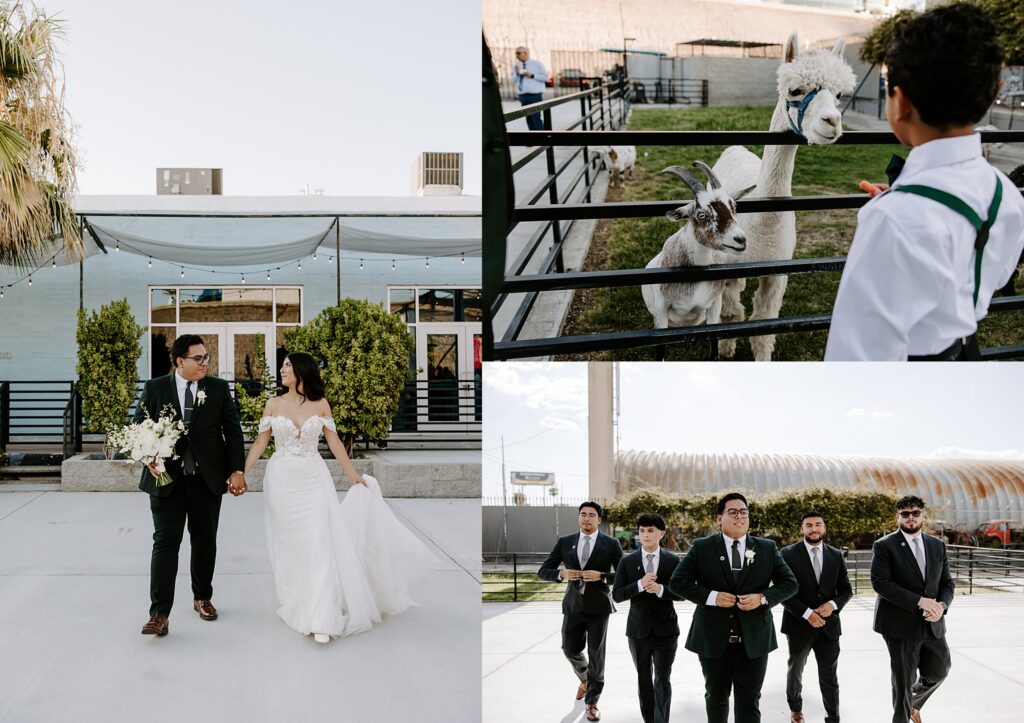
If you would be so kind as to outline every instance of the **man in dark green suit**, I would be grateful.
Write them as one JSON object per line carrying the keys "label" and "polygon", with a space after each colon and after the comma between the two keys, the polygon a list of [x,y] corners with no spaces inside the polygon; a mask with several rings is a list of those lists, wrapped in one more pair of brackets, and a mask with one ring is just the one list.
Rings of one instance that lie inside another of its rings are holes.
{"label": "man in dark green suit", "polygon": [[150,618],[142,630],[143,634],[167,635],[168,618],[173,602],[179,550],[187,521],[191,547],[191,576],[195,610],[203,620],[216,620],[217,612],[212,603],[212,583],[216,554],[216,537],[222,496],[226,490],[237,496],[245,492],[244,467],[244,440],[237,409],[226,380],[206,376],[209,359],[202,337],[195,335],[182,335],[172,345],[171,354],[174,371],[169,375],[147,381],[134,418],[136,423],[147,417],[157,420],[168,406],[185,422],[186,430],[175,449],[179,459],[165,460],[166,469],[173,481],[158,487],[153,466],[143,470],[139,488],[149,494],[154,530],[151,564],[151,597]]}
{"label": "man in dark green suit", "polygon": [[749,513],[745,496],[732,492],[719,500],[716,518],[722,533],[696,540],[676,568],[669,582],[670,592],[696,604],[685,647],[699,656],[705,680],[707,723],[727,723],[729,693],[735,692],[734,711],[735,723],[756,723],[760,720],[759,701],[769,653],[778,647],[770,608],[795,594],[799,584],[772,540],[748,535]]}

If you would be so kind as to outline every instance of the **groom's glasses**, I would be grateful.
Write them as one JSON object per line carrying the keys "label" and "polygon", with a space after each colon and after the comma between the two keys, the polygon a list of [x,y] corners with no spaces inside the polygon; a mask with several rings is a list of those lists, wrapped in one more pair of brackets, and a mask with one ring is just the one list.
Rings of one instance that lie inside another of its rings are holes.
{"label": "groom's glasses", "polygon": [[747,518],[750,512],[746,509],[730,509],[726,511],[727,515],[732,518]]}
{"label": "groom's glasses", "polygon": [[906,519],[912,517],[916,519],[922,516],[922,510],[918,509],[916,510],[907,510],[899,511],[898,513],[901,518]]}
{"label": "groom's glasses", "polygon": [[199,355],[185,358],[190,359],[197,364],[203,364],[209,362],[210,358],[210,354],[203,355]]}

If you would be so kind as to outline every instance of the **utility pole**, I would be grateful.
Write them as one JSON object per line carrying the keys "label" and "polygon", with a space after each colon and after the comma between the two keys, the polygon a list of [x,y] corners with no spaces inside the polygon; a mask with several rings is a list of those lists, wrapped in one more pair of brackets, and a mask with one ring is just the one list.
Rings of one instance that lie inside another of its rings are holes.
{"label": "utility pole", "polygon": [[504,541],[506,554],[507,555],[509,551],[508,537],[507,510],[506,468],[505,461],[504,437],[501,434],[502,462],[501,470],[502,482],[503,518],[503,526],[501,538],[499,542],[499,553],[501,546],[501,541]]}

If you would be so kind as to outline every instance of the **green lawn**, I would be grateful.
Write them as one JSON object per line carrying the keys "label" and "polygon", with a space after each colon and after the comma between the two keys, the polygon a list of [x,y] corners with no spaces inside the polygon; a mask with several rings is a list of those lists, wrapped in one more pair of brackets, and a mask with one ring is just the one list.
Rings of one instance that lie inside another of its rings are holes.
{"label": "green lawn", "polygon": [[[843,194],[858,193],[857,183],[862,179],[885,180],[884,169],[893,151],[908,152],[896,146],[805,146],[798,148],[793,181],[793,195]],[[688,167],[694,159],[713,165],[725,146],[657,147],[640,146],[634,177],[625,187],[623,201],[673,200],[688,194],[677,179],[659,172],[670,164]],[[743,107],[666,110],[634,110],[629,130],[767,130],[772,112],[771,107]],[[571,325],[567,333],[582,334],[652,328],[652,319],[644,305],[639,286],[594,290],[592,301]],[[679,225],[664,218],[616,219],[607,244],[607,269],[643,268],[660,250],[666,238],[676,231]],[[797,258],[846,255],[856,227],[856,210],[797,213]],[[790,277],[780,316],[796,316],[830,311],[838,288],[840,273],[816,273]],[[827,336],[826,331],[778,335],[774,358],[782,360],[821,360]],[[1024,311],[992,315],[981,323],[980,337],[983,347],[1021,342],[1024,337]],[[699,360],[711,358],[708,344],[669,346],[665,358],[677,360]],[[586,355],[594,359],[645,360],[654,358],[654,349],[637,349]],[[753,357],[747,339],[740,339],[735,358],[750,361]],[[757,280],[750,279],[742,297],[749,315]],[[764,147],[746,146],[760,156]],[[1018,293],[1024,291],[1024,283],[1018,281]]]}
{"label": "green lawn", "polygon": [[511,602],[515,601],[524,602],[561,600],[565,590],[565,585],[561,583],[551,583],[541,580],[534,574],[527,575],[520,572],[518,579],[518,597],[514,594],[516,585],[511,572],[483,572],[482,602]]}

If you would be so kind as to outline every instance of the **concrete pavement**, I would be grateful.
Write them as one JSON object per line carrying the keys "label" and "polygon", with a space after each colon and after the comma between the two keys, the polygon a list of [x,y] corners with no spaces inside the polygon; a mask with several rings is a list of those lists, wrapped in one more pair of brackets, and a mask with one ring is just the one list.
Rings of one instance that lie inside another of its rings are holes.
{"label": "concrete pavement", "polygon": [[[560,649],[560,602],[538,603],[485,603],[483,609],[483,722],[488,723],[519,723],[523,721],[573,723],[586,720],[584,703],[573,700],[578,683]],[[924,723],[951,723],[976,719],[992,723],[1020,721],[1024,688],[1024,595],[1017,593],[991,593],[957,597],[948,615],[948,639],[953,660],[950,675],[921,712]],[[839,670],[842,723],[886,723],[892,716],[888,655],[882,637],[871,630],[874,596],[858,596],[844,609]],[[629,604],[623,604],[610,619],[607,647],[605,686],[599,705],[604,723],[640,723],[635,672],[624,635]],[[683,633],[673,672],[672,721],[705,721],[703,680],[697,656],[682,648],[694,606],[689,602],[676,604]],[[786,638],[778,633],[780,647],[771,654],[760,706],[764,723],[789,723],[789,713],[785,695]],[[808,721],[823,721],[824,715],[812,654],[804,674],[804,713]],[[781,606],[773,608],[777,631],[781,620]]]}
{"label": "concrete pavement", "polygon": [[276,601],[264,538],[262,494],[254,493],[223,500],[214,601],[221,618],[205,623],[191,610],[187,536],[182,546],[174,609],[167,638],[143,637],[139,632],[148,615],[148,572],[152,527],[147,496],[141,493],[67,493],[40,485],[4,485],[0,490],[0,722],[38,723],[61,720],[117,722],[240,721],[480,721],[479,649],[480,512],[478,499],[389,499],[394,512],[436,551],[437,566],[411,588],[419,606],[363,634],[322,645],[287,628],[275,615]]}

